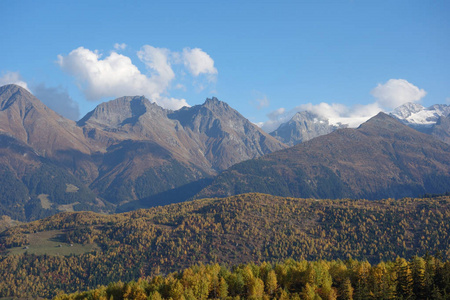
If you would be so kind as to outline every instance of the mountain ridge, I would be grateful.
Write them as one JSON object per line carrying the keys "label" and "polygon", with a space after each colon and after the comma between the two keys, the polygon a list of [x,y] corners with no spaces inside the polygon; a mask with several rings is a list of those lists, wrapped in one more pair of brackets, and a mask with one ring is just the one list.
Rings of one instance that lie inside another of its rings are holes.
{"label": "mountain ridge", "polygon": [[318,136],[324,135],[341,128],[346,128],[342,125],[333,125],[327,120],[318,116],[318,115],[308,111],[297,112],[288,122],[282,124],[275,130],[270,133],[270,135],[291,146],[307,141]]}
{"label": "mountain ridge", "polygon": [[[439,126],[440,119],[445,119],[450,113],[450,106],[445,104],[437,104],[427,107],[422,106],[421,104],[409,102],[397,107],[392,111],[387,114],[397,119],[404,124],[421,132],[433,135],[446,143],[450,143],[450,141],[445,137],[450,136],[450,128],[444,126],[437,129],[434,129]],[[330,124],[328,119],[321,117],[315,113],[307,110],[298,112],[287,122],[280,124],[278,128],[269,133],[279,140],[291,146],[308,140],[315,137],[330,133],[338,129],[348,127],[348,125],[342,124]]]}
{"label": "mountain ridge", "polygon": [[426,134],[418,132],[384,113],[380,113],[356,129],[341,129],[286,149],[272,153],[260,158],[239,163],[217,176],[211,185],[203,189],[195,198],[212,197],[221,197],[256,191],[281,196],[326,198],[358,198],[377,199],[385,197],[400,197],[424,194],[431,190],[442,192],[450,191],[450,146]]}
{"label": "mountain ridge", "polygon": [[[0,134],[10,136],[31,149],[37,155],[35,160],[29,160],[19,155],[5,144],[4,151],[5,155],[0,162],[7,170],[12,171],[18,181],[24,181],[28,171],[20,173],[14,171],[13,165],[20,170],[33,170],[39,173],[42,167],[46,170],[58,170],[66,174],[57,179],[66,180],[72,175],[82,181],[76,187],[81,188],[80,184],[94,192],[99,199],[93,200],[91,204],[99,203],[111,209],[111,204],[119,206],[131,201],[139,201],[139,205],[152,206],[152,199],[157,195],[214,176],[219,172],[240,161],[256,157],[287,147],[250,122],[227,104],[215,98],[208,99],[201,105],[183,108],[180,112],[167,110],[141,96],[125,96],[100,104],[77,122],[66,119],[52,111],[28,91],[16,85],[8,85],[0,88]],[[37,203],[37,210],[48,211],[41,195],[50,195],[49,202],[55,203],[51,191],[38,194],[30,189],[29,200]],[[177,197],[188,197],[192,192],[184,188]],[[74,185],[71,178],[71,182],[61,183]],[[195,184],[190,188],[198,189]],[[181,118],[183,113],[187,118]]]}

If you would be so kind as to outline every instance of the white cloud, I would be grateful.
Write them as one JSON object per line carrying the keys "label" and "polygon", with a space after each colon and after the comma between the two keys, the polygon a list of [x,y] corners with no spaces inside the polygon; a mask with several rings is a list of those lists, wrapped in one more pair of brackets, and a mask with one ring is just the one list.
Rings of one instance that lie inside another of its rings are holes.
{"label": "white cloud", "polygon": [[43,83],[33,87],[33,92],[35,96],[51,109],[63,116],[70,119],[75,121],[79,119],[80,112],[78,103],[73,100],[69,95],[67,91],[61,87],[53,88],[55,87],[46,87]]}
{"label": "white cloud", "polygon": [[19,72],[7,72],[1,77],[0,78],[0,86],[6,85],[9,84],[15,84],[20,86],[28,90],[29,90],[27,84],[21,77]]}
{"label": "white cloud", "polygon": [[350,127],[356,127],[370,118],[374,116],[382,110],[377,103],[373,103],[365,105],[356,105],[352,107],[349,107],[342,104],[332,103],[333,104],[323,103],[315,104],[307,103],[295,107],[287,112],[284,108],[280,108],[266,115],[270,119],[261,126],[264,131],[271,132],[277,129],[281,124],[289,121],[297,112],[308,111],[323,119],[328,120],[330,124],[337,125],[346,125]]}
{"label": "white cloud", "polygon": [[178,83],[180,84],[176,84],[174,88],[174,89],[183,90],[181,91],[186,91],[186,86],[182,84]]}
{"label": "white cloud", "polygon": [[392,109],[409,102],[418,102],[426,95],[426,91],[417,87],[406,80],[402,79],[390,79],[384,84],[377,84],[379,85],[370,92],[376,98],[378,103],[383,107]]}
{"label": "white cloud", "polygon": [[294,108],[294,115],[296,112],[303,111],[309,111],[325,119],[332,119],[339,118],[339,117],[348,113],[348,109],[345,105],[339,104],[334,103],[330,104],[322,102],[322,103],[315,105],[314,105],[310,103],[300,105]]}
{"label": "white cloud", "polygon": [[128,46],[124,43],[115,43],[114,45],[114,49],[119,50],[117,51],[123,50]]}
{"label": "white cloud", "polygon": [[190,106],[185,99],[180,99],[164,97],[161,97],[158,101],[159,104],[164,107],[169,108],[173,110],[177,110],[185,106],[190,107]]}
{"label": "white cloud", "polygon": [[297,112],[304,111],[309,111],[324,119],[328,120],[330,124],[339,125],[339,124],[346,125],[353,128],[358,126],[381,111],[388,111],[408,102],[416,102],[421,100],[427,94],[424,90],[417,87],[403,79],[390,79],[384,84],[379,84],[370,92],[376,99],[374,102],[363,105],[358,104],[351,107],[341,104],[334,103],[330,104],[326,103],[315,104],[309,103],[300,105],[288,111],[283,108],[275,110],[266,116],[270,119],[262,124],[261,128],[267,132],[275,131],[281,124],[290,120]]}
{"label": "white cloud", "polygon": [[293,114],[289,117],[290,114],[286,112],[285,108],[281,107],[267,114],[267,116],[269,120],[263,123],[258,123],[258,127],[259,126],[265,131],[270,133],[271,132],[278,128],[280,124],[289,121],[290,118],[292,118]]}
{"label": "white cloud", "polygon": [[268,107],[270,103],[269,99],[264,95],[262,95],[262,96],[253,101],[251,101],[252,106],[253,105],[259,110],[265,107]]}
{"label": "white cloud", "polygon": [[[77,85],[84,94],[87,100],[96,101],[106,97],[118,97],[126,95],[144,95],[165,108],[174,109],[187,105],[186,100],[173,98],[168,95],[169,90],[174,87],[176,89],[184,89],[185,85],[175,82],[176,76],[171,64],[177,64],[184,66],[184,70],[177,69],[179,74],[183,74],[186,69],[195,77],[204,74],[209,75],[208,80],[213,82],[218,71],[214,67],[214,61],[207,53],[198,48],[193,49],[185,48],[182,53],[163,48],[157,48],[149,45],[145,45],[137,52],[137,56],[145,65],[149,74],[144,74],[134,65],[129,57],[113,51],[107,56],[103,58],[99,52],[80,47],[72,51],[66,56],[58,55],[58,63],[62,70],[75,77]],[[115,49],[124,49],[126,44],[116,44]],[[195,86],[202,85],[195,80],[191,83]]]}
{"label": "white cloud", "polygon": [[146,67],[152,72],[152,77],[158,84],[161,88],[165,90],[168,86],[171,81],[175,78],[175,74],[172,69],[169,61],[171,53],[171,51],[167,49],[163,48],[156,48],[145,44],[137,54],[140,60],[145,63]]}
{"label": "white cloud", "polygon": [[205,52],[199,48],[189,49],[191,48],[184,48],[182,54],[182,58],[185,65],[192,75],[197,76],[201,74],[205,74],[210,75],[209,79],[213,80],[218,72],[214,65],[214,60]]}
{"label": "white cloud", "polygon": [[80,47],[70,52],[67,56],[58,55],[58,63],[63,70],[76,78],[77,83],[87,99],[91,101],[97,101],[105,97],[118,97],[126,95],[146,95],[150,100],[162,105],[170,105],[165,107],[171,109],[184,105],[186,101],[183,99],[177,104],[175,100],[167,102],[157,102],[161,99],[161,94],[167,90],[170,82],[173,78],[173,72],[165,57],[166,49],[150,48],[144,47],[139,51],[139,55],[148,68],[154,73],[149,77],[141,73],[138,68],[134,65],[129,57],[113,52],[103,60],[97,51],[93,51]]}
{"label": "white cloud", "polygon": [[284,115],[286,110],[284,110],[286,109],[282,107],[280,108],[279,108],[273,111],[267,115],[269,118],[270,119],[274,119],[278,118],[283,115]]}

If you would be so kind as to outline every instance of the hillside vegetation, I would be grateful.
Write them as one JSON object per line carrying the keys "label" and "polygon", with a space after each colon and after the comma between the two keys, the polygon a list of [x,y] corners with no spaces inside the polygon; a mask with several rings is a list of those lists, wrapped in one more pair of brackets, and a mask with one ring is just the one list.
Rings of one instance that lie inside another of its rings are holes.
{"label": "hillside vegetation", "polygon": [[[394,260],[398,256],[407,258],[417,255],[422,256],[439,251],[444,259],[450,258],[450,196],[445,196],[423,199],[411,199],[370,201],[364,200],[323,200],[286,198],[260,194],[245,194],[222,199],[206,199],[114,215],[102,215],[90,212],[63,213],[41,220],[8,229],[1,234],[0,283],[0,297],[13,296],[52,297],[59,291],[73,292],[107,284],[111,282],[136,280],[142,277],[175,271],[200,263],[216,263],[233,265],[252,262],[275,262],[290,258],[298,260],[341,259],[353,258],[375,263],[387,260]],[[98,245],[99,249],[84,254],[67,256],[31,254],[33,246],[29,241],[32,234],[51,230],[61,230],[60,242],[89,245]],[[28,245],[30,253],[15,255],[8,254],[9,249]]]}
{"label": "hillside vegetation", "polygon": [[424,258],[415,257],[408,261],[402,258],[398,258],[394,261],[382,262],[376,265],[372,265],[366,261],[348,260],[344,262],[340,260],[334,261],[317,261],[311,262],[290,260],[272,265],[265,262],[259,265],[249,264],[236,266],[231,271],[227,268],[216,265],[198,265],[164,277],[157,276],[127,283],[117,282],[93,290],[66,295],[58,295],[54,300],[103,299],[303,299],[308,300],[335,299],[447,299],[450,295],[450,262],[444,262],[434,257],[428,256]]}

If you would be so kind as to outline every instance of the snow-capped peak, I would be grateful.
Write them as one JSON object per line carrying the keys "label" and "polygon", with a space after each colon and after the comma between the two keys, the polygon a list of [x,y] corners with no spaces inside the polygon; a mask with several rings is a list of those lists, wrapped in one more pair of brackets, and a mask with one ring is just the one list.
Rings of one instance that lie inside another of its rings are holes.
{"label": "snow-capped peak", "polygon": [[406,124],[417,125],[430,126],[434,125],[441,116],[447,116],[450,112],[450,105],[440,104],[434,105],[426,108],[419,104],[411,103],[407,103],[394,109],[391,115],[402,121],[402,122]]}
{"label": "snow-capped peak", "polygon": [[395,116],[400,119],[405,119],[416,113],[417,113],[425,109],[425,107],[419,104],[415,103],[408,102],[408,103],[402,105],[394,109],[391,114]]}

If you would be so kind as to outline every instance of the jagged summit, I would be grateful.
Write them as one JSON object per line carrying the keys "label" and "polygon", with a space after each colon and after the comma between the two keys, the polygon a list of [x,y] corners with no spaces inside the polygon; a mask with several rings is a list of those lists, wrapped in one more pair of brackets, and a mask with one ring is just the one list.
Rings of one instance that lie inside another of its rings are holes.
{"label": "jagged summit", "polygon": [[77,125],[82,126],[88,123],[106,127],[114,128],[127,123],[135,123],[139,117],[150,111],[161,113],[165,110],[156,104],[151,102],[143,96],[125,96],[106,102],[99,104],[94,110],[90,112],[79,121]]}
{"label": "jagged summit", "polygon": [[217,97],[213,97],[211,98],[207,98],[204,103],[205,105],[208,104],[215,104],[226,103],[222,101],[220,101]]}
{"label": "jagged summit", "polygon": [[263,131],[244,117],[225,102],[219,100],[214,97],[206,100],[203,104],[190,107],[185,107],[169,114],[168,117],[179,122],[190,136],[195,136],[202,151],[205,155],[212,163],[213,168],[217,170],[223,170],[238,162],[236,158],[250,159],[278,150],[285,148],[286,146]]}
{"label": "jagged summit", "polygon": [[[103,204],[121,206],[137,200],[139,205],[151,206],[157,196],[159,205],[186,199],[197,189],[196,182],[206,179],[243,160],[257,157],[287,147],[262,131],[227,104],[215,98],[208,99],[201,105],[183,108],[177,111],[167,110],[141,96],[128,96],[102,103],[76,123],[57,114],[26,90],[16,85],[0,86],[0,180],[0,185],[11,186],[10,182],[1,179],[13,176],[18,183],[31,176],[40,177],[41,172],[47,172],[43,177],[54,178],[60,193],[64,194],[68,184],[80,188],[83,183],[91,194],[89,209]],[[41,201],[42,195],[48,194],[52,203],[57,201],[53,192],[45,189],[37,192],[34,186],[25,186],[23,195],[18,195],[23,206],[18,209],[9,207],[22,219],[31,218],[24,215],[23,210],[26,205]],[[188,185],[174,198],[169,191]],[[47,214],[58,212],[40,208],[39,213]],[[66,201],[76,206],[69,194]],[[75,183],[73,176],[84,182]],[[13,185],[10,193],[17,193]],[[77,209],[88,209],[85,205]],[[3,204],[0,198],[0,212]]]}
{"label": "jagged summit", "polygon": [[417,113],[425,109],[425,107],[419,104],[410,102],[402,105],[394,109],[391,114],[404,119],[409,117],[413,114]]}
{"label": "jagged summit", "polygon": [[291,146],[301,143],[321,135],[327,134],[335,130],[340,126],[331,125],[328,120],[324,119],[313,113],[308,111],[302,111],[297,113],[287,122],[282,124],[274,131],[270,133],[270,135],[287,144]]}
{"label": "jagged summit", "polygon": [[201,106],[207,107],[210,109],[214,110],[217,109],[231,109],[231,108],[227,103],[222,101],[215,97],[211,97],[213,98],[207,98],[203,105]]}
{"label": "jagged summit", "polygon": [[300,111],[302,112],[297,112],[291,119],[292,121],[296,121],[299,122],[304,121],[305,118],[312,119],[323,120],[320,118],[315,114],[311,112],[307,111]]}
{"label": "jagged summit", "polygon": [[445,117],[450,114],[450,105],[440,104],[436,104],[426,108],[419,104],[413,103],[406,103],[394,109],[390,115],[398,119],[403,123],[416,129],[420,131],[427,131],[431,127],[436,124],[437,120],[441,117]]}
{"label": "jagged summit", "polygon": [[18,85],[13,84],[9,84],[0,87],[0,110],[6,110],[15,103],[20,102],[19,106],[23,107],[28,105],[28,110],[30,105],[40,109],[46,109],[45,105],[39,100],[35,97],[26,89]]}
{"label": "jagged summit", "polygon": [[0,132],[8,134],[34,148],[37,153],[47,156],[57,155],[61,150],[74,149],[83,153],[90,153],[89,146],[85,140],[81,129],[77,128],[75,122],[61,116],[46,106],[26,89],[13,84],[0,87]]}

